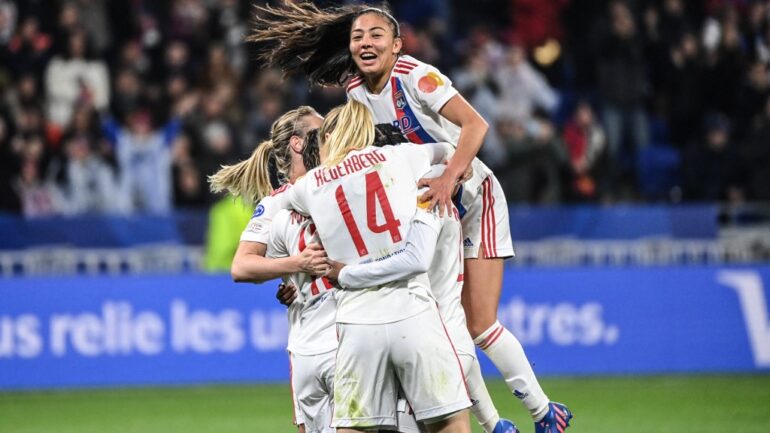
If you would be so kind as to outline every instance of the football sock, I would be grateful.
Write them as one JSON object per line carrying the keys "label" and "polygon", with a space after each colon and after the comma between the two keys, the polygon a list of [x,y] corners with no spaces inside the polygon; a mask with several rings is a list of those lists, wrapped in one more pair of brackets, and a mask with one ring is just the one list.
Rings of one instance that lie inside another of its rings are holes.
{"label": "football sock", "polygon": [[473,404],[470,409],[473,414],[486,433],[491,433],[495,427],[500,418],[484,382],[478,361],[474,356],[460,354],[462,361],[467,386]]}
{"label": "football sock", "polygon": [[503,376],[509,389],[522,403],[528,410],[534,421],[539,421],[547,414],[549,400],[540,386],[525,354],[522,346],[515,336],[502,326],[499,322],[495,322],[490,328],[474,339],[474,343],[487,355]]}

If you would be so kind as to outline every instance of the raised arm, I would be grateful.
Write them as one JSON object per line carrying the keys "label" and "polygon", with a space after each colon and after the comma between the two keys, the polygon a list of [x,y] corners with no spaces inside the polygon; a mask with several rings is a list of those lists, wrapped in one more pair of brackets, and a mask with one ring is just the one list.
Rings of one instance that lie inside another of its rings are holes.
{"label": "raised arm", "polygon": [[439,204],[443,216],[443,210],[451,211],[451,198],[456,184],[460,181],[473,160],[480,150],[489,127],[487,123],[479,114],[460,94],[456,94],[440,109],[439,114],[456,125],[460,126],[461,130],[456,149],[448,163],[444,174],[437,178],[423,181],[420,185],[427,185],[431,189],[421,198],[426,201],[430,201],[431,205]]}

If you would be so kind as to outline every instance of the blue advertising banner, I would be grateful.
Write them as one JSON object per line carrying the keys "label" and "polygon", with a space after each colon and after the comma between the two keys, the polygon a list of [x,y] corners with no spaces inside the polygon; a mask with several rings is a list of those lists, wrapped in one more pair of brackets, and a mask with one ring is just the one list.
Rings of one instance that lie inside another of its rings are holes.
{"label": "blue advertising banner", "polygon": [[[0,389],[271,381],[288,380],[288,362],[285,352],[287,329],[285,309],[274,300],[275,284],[233,284],[227,276],[180,275],[144,277],[0,279]],[[766,290],[770,283],[770,266],[747,267],[507,269],[499,316],[502,323],[518,336],[538,374],[636,374],[640,373],[766,371],[770,368],[770,323]],[[498,374],[482,353],[480,357],[485,374]]]}

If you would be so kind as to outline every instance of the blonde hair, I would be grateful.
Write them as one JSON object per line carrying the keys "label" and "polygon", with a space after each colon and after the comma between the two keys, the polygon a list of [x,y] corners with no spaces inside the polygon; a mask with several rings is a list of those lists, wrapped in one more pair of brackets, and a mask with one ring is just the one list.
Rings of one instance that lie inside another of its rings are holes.
{"label": "blonde hair", "polygon": [[[375,136],[375,128],[373,118],[367,107],[362,103],[351,99],[344,105],[336,107],[328,113],[319,132],[322,146],[326,155],[323,165],[329,167],[336,165],[344,159],[348,152],[364,148],[373,144]],[[324,138],[329,134],[328,139]]]}
{"label": "blonde hair", "polygon": [[308,116],[321,116],[310,106],[301,106],[284,114],[272,124],[270,138],[260,143],[248,159],[232,165],[224,166],[214,174],[208,177],[211,191],[216,193],[226,191],[231,195],[240,197],[247,203],[254,204],[272,192],[273,188],[270,182],[269,170],[271,156],[274,160],[280,184],[287,183],[291,166],[291,150],[289,144],[291,137],[296,135],[302,138],[306,136],[310,125],[304,120]]}

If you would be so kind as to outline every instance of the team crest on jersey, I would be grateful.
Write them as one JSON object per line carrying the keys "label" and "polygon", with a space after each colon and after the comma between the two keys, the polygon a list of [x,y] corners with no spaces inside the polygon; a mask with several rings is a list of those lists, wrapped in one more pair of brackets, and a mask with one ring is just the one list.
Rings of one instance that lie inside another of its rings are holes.
{"label": "team crest on jersey", "polygon": [[425,75],[419,79],[418,83],[418,87],[422,92],[427,93],[431,93],[436,90],[439,86],[443,86],[444,82],[442,78],[438,74],[434,72],[430,72]]}
{"label": "team crest on jersey", "polygon": [[395,104],[398,109],[402,109],[407,106],[407,102],[404,93],[400,90],[395,93],[394,97],[395,101]]}
{"label": "team crest on jersey", "polygon": [[252,218],[256,218],[261,216],[264,212],[264,206],[261,204],[259,204],[256,208],[252,216]]}

